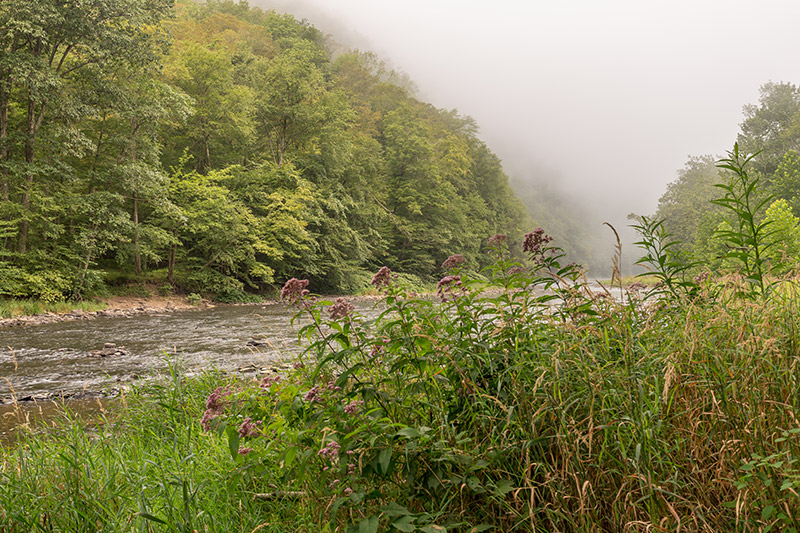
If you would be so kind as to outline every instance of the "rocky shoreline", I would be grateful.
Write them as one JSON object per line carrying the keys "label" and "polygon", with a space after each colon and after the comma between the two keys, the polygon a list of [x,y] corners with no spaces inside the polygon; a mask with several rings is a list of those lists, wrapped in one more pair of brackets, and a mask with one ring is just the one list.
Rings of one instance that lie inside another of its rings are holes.
{"label": "rocky shoreline", "polygon": [[165,304],[153,304],[146,301],[138,300],[132,304],[115,307],[110,306],[106,309],[98,311],[84,311],[80,309],[75,309],[67,313],[57,313],[51,312],[34,315],[24,315],[11,318],[0,319],[0,329],[13,327],[30,326],[69,321],[86,320],[103,317],[112,318],[122,318],[145,314],[154,315],[178,311],[199,310],[215,307],[207,301],[195,306],[176,300],[171,300]]}

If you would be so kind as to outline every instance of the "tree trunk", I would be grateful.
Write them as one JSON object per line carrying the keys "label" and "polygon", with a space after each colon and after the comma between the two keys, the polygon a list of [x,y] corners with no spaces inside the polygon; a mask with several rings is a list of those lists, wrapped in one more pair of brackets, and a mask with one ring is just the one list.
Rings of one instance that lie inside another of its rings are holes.
{"label": "tree trunk", "polygon": [[[174,273],[176,254],[176,250],[177,244],[173,242],[173,243],[170,247],[168,262],[168,276],[167,280],[169,284],[174,285]],[[173,235],[176,241],[177,240],[178,232],[177,228],[173,231]]]}
{"label": "tree trunk", "polygon": [[137,275],[141,275],[142,273],[141,261],[139,233],[138,197],[135,191],[133,194],[133,212],[134,234],[134,261],[135,271]]}
{"label": "tree trunk", "polygon": [[10,193],[9,178],[7,164],[9,150],[8,141],[8,94],[4,87],[0,84],[0,197],[5,201],[10,201]]}
{"label": "tree trunk", "polygon": [[91,263],[92,253],[94,249],[95,235],[98,228],[98,223],[93,224],[91,236],[88,243],[87,252],[78,285],[73,294],[73,297],[78,300],[82,299],[82,292],[85,281],[86,274]]}
{"label": "tree trunk", "polygon": [[[142,275],[140,246],[139,223],[139,217],[137,189],[137,180],[134,178],[132,195],[133,203],[134,243],[134,264],[136,275]],[[134,172],[136,172],[135,164],[137,160],[137,146],[135,138],[136,130],[138,128],[132,127],[133,133],[133,137],[130,149],[130,156],[131,160],[134,164]],[[133,118],[131,121],[133,127]]]}
{"label": "tree trunk", "polygon": [[18,247],[18,252],[22,254],[26,253],[28,241],[30,201],[34,178],[33,170],[35,137],[37,129],[36,118],[36,108],[34,100],[30,95],[28,99],[27,124],[24,152],[26,167],[26,175],[22,193],[21,204],[23,212],[23,217],[20,224]]}
{"label": "tree trunk", "polygon": [[[9,151],[8,140],[8,92],[0,81],[0,199],[6,203],[10,202],[10,191],[9,174],[7,164]],[[2,245],[2,249],[9,249],[9,238],[8,236],[3,239]]]}

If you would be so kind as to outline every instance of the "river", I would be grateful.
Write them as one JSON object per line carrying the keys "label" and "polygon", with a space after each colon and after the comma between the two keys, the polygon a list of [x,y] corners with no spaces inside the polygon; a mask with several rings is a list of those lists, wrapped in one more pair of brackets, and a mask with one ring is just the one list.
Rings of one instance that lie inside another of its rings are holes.
{"label": "river", "polygon": [[[102,318],[0,329],[0,400],[7,403],[13,398],[39,397],[50,394],[73,394],[83,391],[104,391],[167,367],[169,357],[175,357],[186,374],[195,374],[204,369],[234,370],[249,366],[268,366],[278,360],[287,358],[297,351],[296,328],[290,325],[291,312],[283,303],[264,304],[236,306],[220,306],[209,309],[182,311],[153,315],[135,315],[128,317]],[[106,357],[92,357],[90,352],[102,349],[105,343],[113,343],[125,350],[126,354]]]}

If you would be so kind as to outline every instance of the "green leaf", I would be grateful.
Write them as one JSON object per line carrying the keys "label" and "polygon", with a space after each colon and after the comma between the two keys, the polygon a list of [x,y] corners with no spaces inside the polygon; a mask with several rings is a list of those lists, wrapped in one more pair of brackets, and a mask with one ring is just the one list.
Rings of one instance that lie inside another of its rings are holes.
{"label": "green leaf", "polygon": [[767,520],[768,519],[775,513],[776,509],[773,505],[767,505],[762,511],[761,516],[763,520]]}
{"label": "green leaf", "polygon": [[358,525],[358,533],[377,533],[379,525],[379,521],[378,517],[372,516],[360,521]]}
{"label": "green leaf", "polygon": [[289,468],[293,462],[296,456],[297,451],[297,447],[291,445],[286,451],[284,457],[284,463],[283,468]]}
{"label": "green leaf", "polygon": [[386,505],[379,508],[381,512],[385,514],[388,517],[401,516],[406,515],[410,515],[411,513],[407,508],[395,502],[391,502]]}
{"label": "green leaf", "polygon": [[392,448],[385,448],[380,451],[378,458],[378,462],[380,467],[381,473],[386,474],[389,472],[389,468],[392,455]]}
{"label": "green leaf", "polygon": [[416,428],[407,427],[399,430],[395,435],[398,436],[402,436],[410,439],[414,439],[418,438],[421,434]]}
{"label": "green leaf", "polygon": [[168,525],[167,522],[155,516],[145,512],[139,512],[135,514],[147,520],[155,522],[166,525]]}
{"label": "green leaf", "polygon": [[413,523],[415,519],[413,516],[405,515],[407,516],[402,516],[390,524],[394,529],[405,532],[411,532],[416,531],[416,527]]}
{"label": "green leaf", "polygon": [[226,431],[228,439],[228,444],[231,455],[234,460],[240,457],[238,454],[239,446],[239,436],[237,428],[231,426],[227,426]]}
{"label": "green leaf", "polygon": [[493,491],[494,494],[500,497],[504,497],[508,492],[514,491],[514,485],[509,479],[504,479],[497,482],[495,487]]}

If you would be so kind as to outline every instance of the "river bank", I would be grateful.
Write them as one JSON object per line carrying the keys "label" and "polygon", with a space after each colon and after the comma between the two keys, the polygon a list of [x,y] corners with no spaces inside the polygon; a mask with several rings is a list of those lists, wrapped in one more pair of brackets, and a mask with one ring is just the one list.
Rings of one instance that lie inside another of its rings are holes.
{"label": "river bank", "polygon": [[35,314],[23,314],[7,318],[0,318],[0,329],[24,326],[38,325],[69,321],[84,320],[101,317],[128,317],[143,314],[159,314],[180,311],[206,309],[214,307],[214,304],[204,300],[194,306],[185,296],[158,296],[148,297],[126,296],[114,296],[114,297],[99,299],[99,305],[105,307],[95,311],[87,311],[76,306],[68,311],[62,312],[52,311]]}

